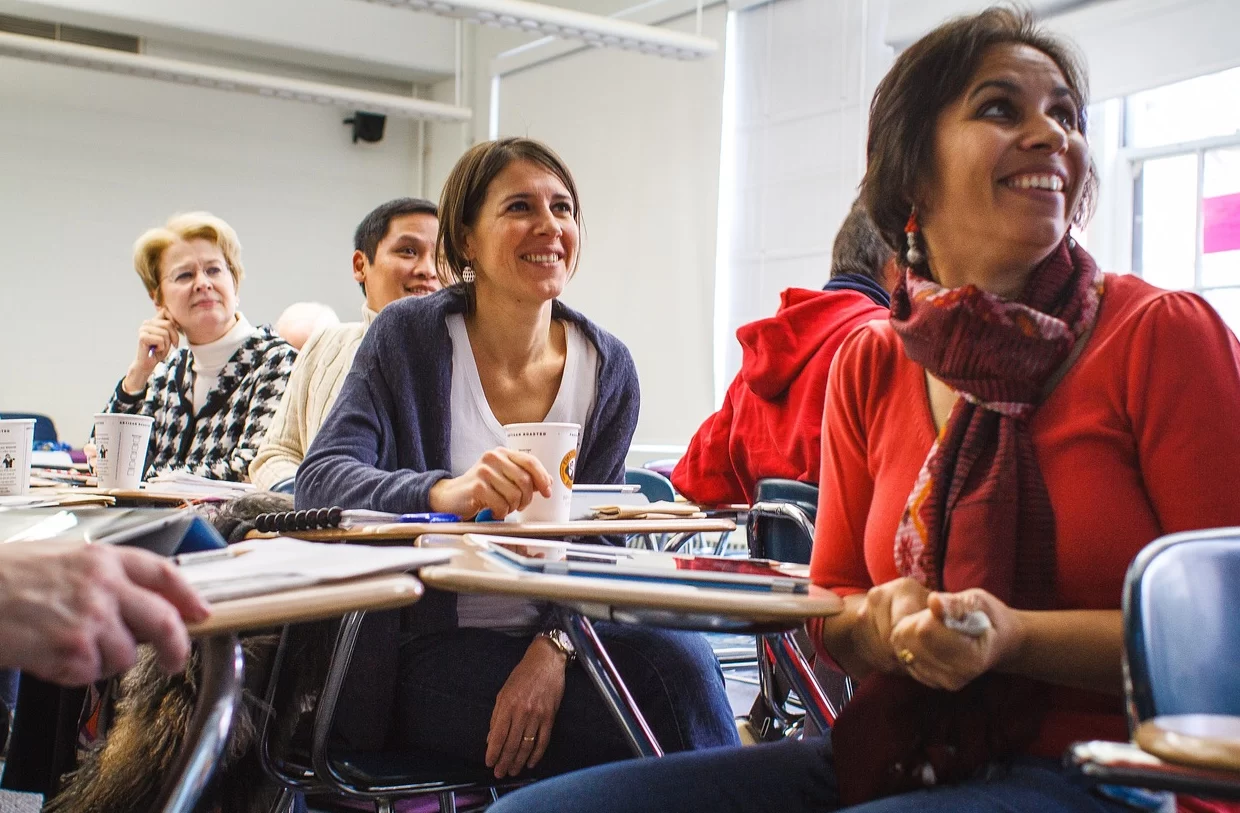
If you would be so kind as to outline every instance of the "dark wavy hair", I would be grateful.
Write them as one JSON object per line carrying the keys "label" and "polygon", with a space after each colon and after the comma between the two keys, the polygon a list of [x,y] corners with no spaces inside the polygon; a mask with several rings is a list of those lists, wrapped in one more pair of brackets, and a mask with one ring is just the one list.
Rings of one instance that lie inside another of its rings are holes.
{"label": "dark wavy hair", "polygon": [[[1083,61],[1071,44],[1039,27],[1030,12],[1019,8],[991,7],[977,14],[959,17],[939,26],[902,52],[879,84],[870,107],[866,172],[861,184],[861,198],[873,222],[903,265],[908,265],[904,229],[922,183],[934,176],[934,138],[939,114],[964,92],[987,50],[998,45],[1013,44],[1030,46],[1048,56],[1059,68],[1078,111],[1080,132],[1086,136],[1086,106],[1088,99],[1088,82]],[[1083,226],[1092,215],[1098,187],[1097,171],[1091,159],[1074,222]]]}

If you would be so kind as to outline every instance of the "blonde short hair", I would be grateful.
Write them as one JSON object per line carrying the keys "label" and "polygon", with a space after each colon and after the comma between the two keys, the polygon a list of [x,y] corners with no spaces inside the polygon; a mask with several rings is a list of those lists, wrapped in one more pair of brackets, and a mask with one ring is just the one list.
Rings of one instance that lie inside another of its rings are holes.
{"label": "blonde short hair", "polygon": [[221,219],[207,212],[200,211],[173,215],[164,226],[150,229],[138,238],[134,246],[134,268],[152,298],[157,302],[161,301],[160,286],[162,280],[159,262],[164,251],[171,245],[180,240],[205,239],[215,244],[221,251],[236,285],[244,279],[244,269],[240,259],[241,246],[235,230]]}

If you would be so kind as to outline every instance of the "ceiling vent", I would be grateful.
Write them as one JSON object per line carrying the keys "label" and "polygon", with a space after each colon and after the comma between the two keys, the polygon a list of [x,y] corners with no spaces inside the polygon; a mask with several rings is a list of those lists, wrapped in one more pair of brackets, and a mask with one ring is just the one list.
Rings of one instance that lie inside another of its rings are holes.
{"label": "ceiling vent", "polygon": [[60,24],[50,22],[0,14],[0,32],[4,32],[91,46],[136,54],[140,52],[140,39],[136,37],[79,26]]}

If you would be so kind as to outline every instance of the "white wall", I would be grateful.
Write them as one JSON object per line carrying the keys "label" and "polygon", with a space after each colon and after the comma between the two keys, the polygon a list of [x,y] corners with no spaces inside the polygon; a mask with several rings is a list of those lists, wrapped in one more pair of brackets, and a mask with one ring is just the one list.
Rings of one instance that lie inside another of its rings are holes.
{"label": "white wall", "polygon": [[152,309],[132,266],[131,246],[138,234],[178,211],[207,208],[227,220],[240,234],[248,276],[240,291],[243,312],[255,323],[274,320],[284,306],[295,300],[321,300],[335,307],[344,319],[356,318],[362,297],[350,275],[351,237],[357,222],[373,205],[416,188],[415,124],[389,119],[383,143],[353,146],[338,110],[16,60],[0,59],[0,304],[6,339],[0,342],[0,409],[43,412],[53,417],[64,439],[80,444],[88,433],[89,415],[101,408],[135,351],[137,327]]}
{"label": "white wall", "polygon": [[[1235,35],[1240,29],[1240,4],[1234,0],[1113,0],[1053,18],[1050,27],[1072,38],[1086,55],[1090,74],[1092,97],[1096,102],[1222,70],[1240,65],[1240,42]],[[1225,105],[1235,100],[1219,100]]]}
{"label": "white wall", "polygon": [[787,287],[819,288],[827,281],[835,232],[849,209],[864,171],[867,110],[873,89],[890,64],[891,50],[882,42],[887,3],[880,0],[778,0],[737,13],[735,35],[735,156],[731,169],[736,179],[736,205],[725,228],[727,295],[720,308],[717,338],[725,350],[716,381],[718,399],[740,366],[741,350],[734,333],[739,326],[775,312],[780,292]]}

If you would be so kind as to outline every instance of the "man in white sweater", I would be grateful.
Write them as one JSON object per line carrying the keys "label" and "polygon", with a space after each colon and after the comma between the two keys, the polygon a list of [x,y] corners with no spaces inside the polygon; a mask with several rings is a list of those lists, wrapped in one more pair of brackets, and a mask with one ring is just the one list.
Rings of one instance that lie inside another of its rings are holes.
{"label": "man in white sweater", "polygon": [[270,489],[289,482],[339,393],[367,327],[384,306],[405,296],[425,296],[441,288],[436,271],[434,250],[438,228],[437,208],[429,200],[401,197],[383,204],[364,217],[355,233],[352,259],[353,277],[360,284],[365,297],[362,321],[323,328],[310,337],[300,352],[282,400],[249,469],[250,480],[258,489]]}

